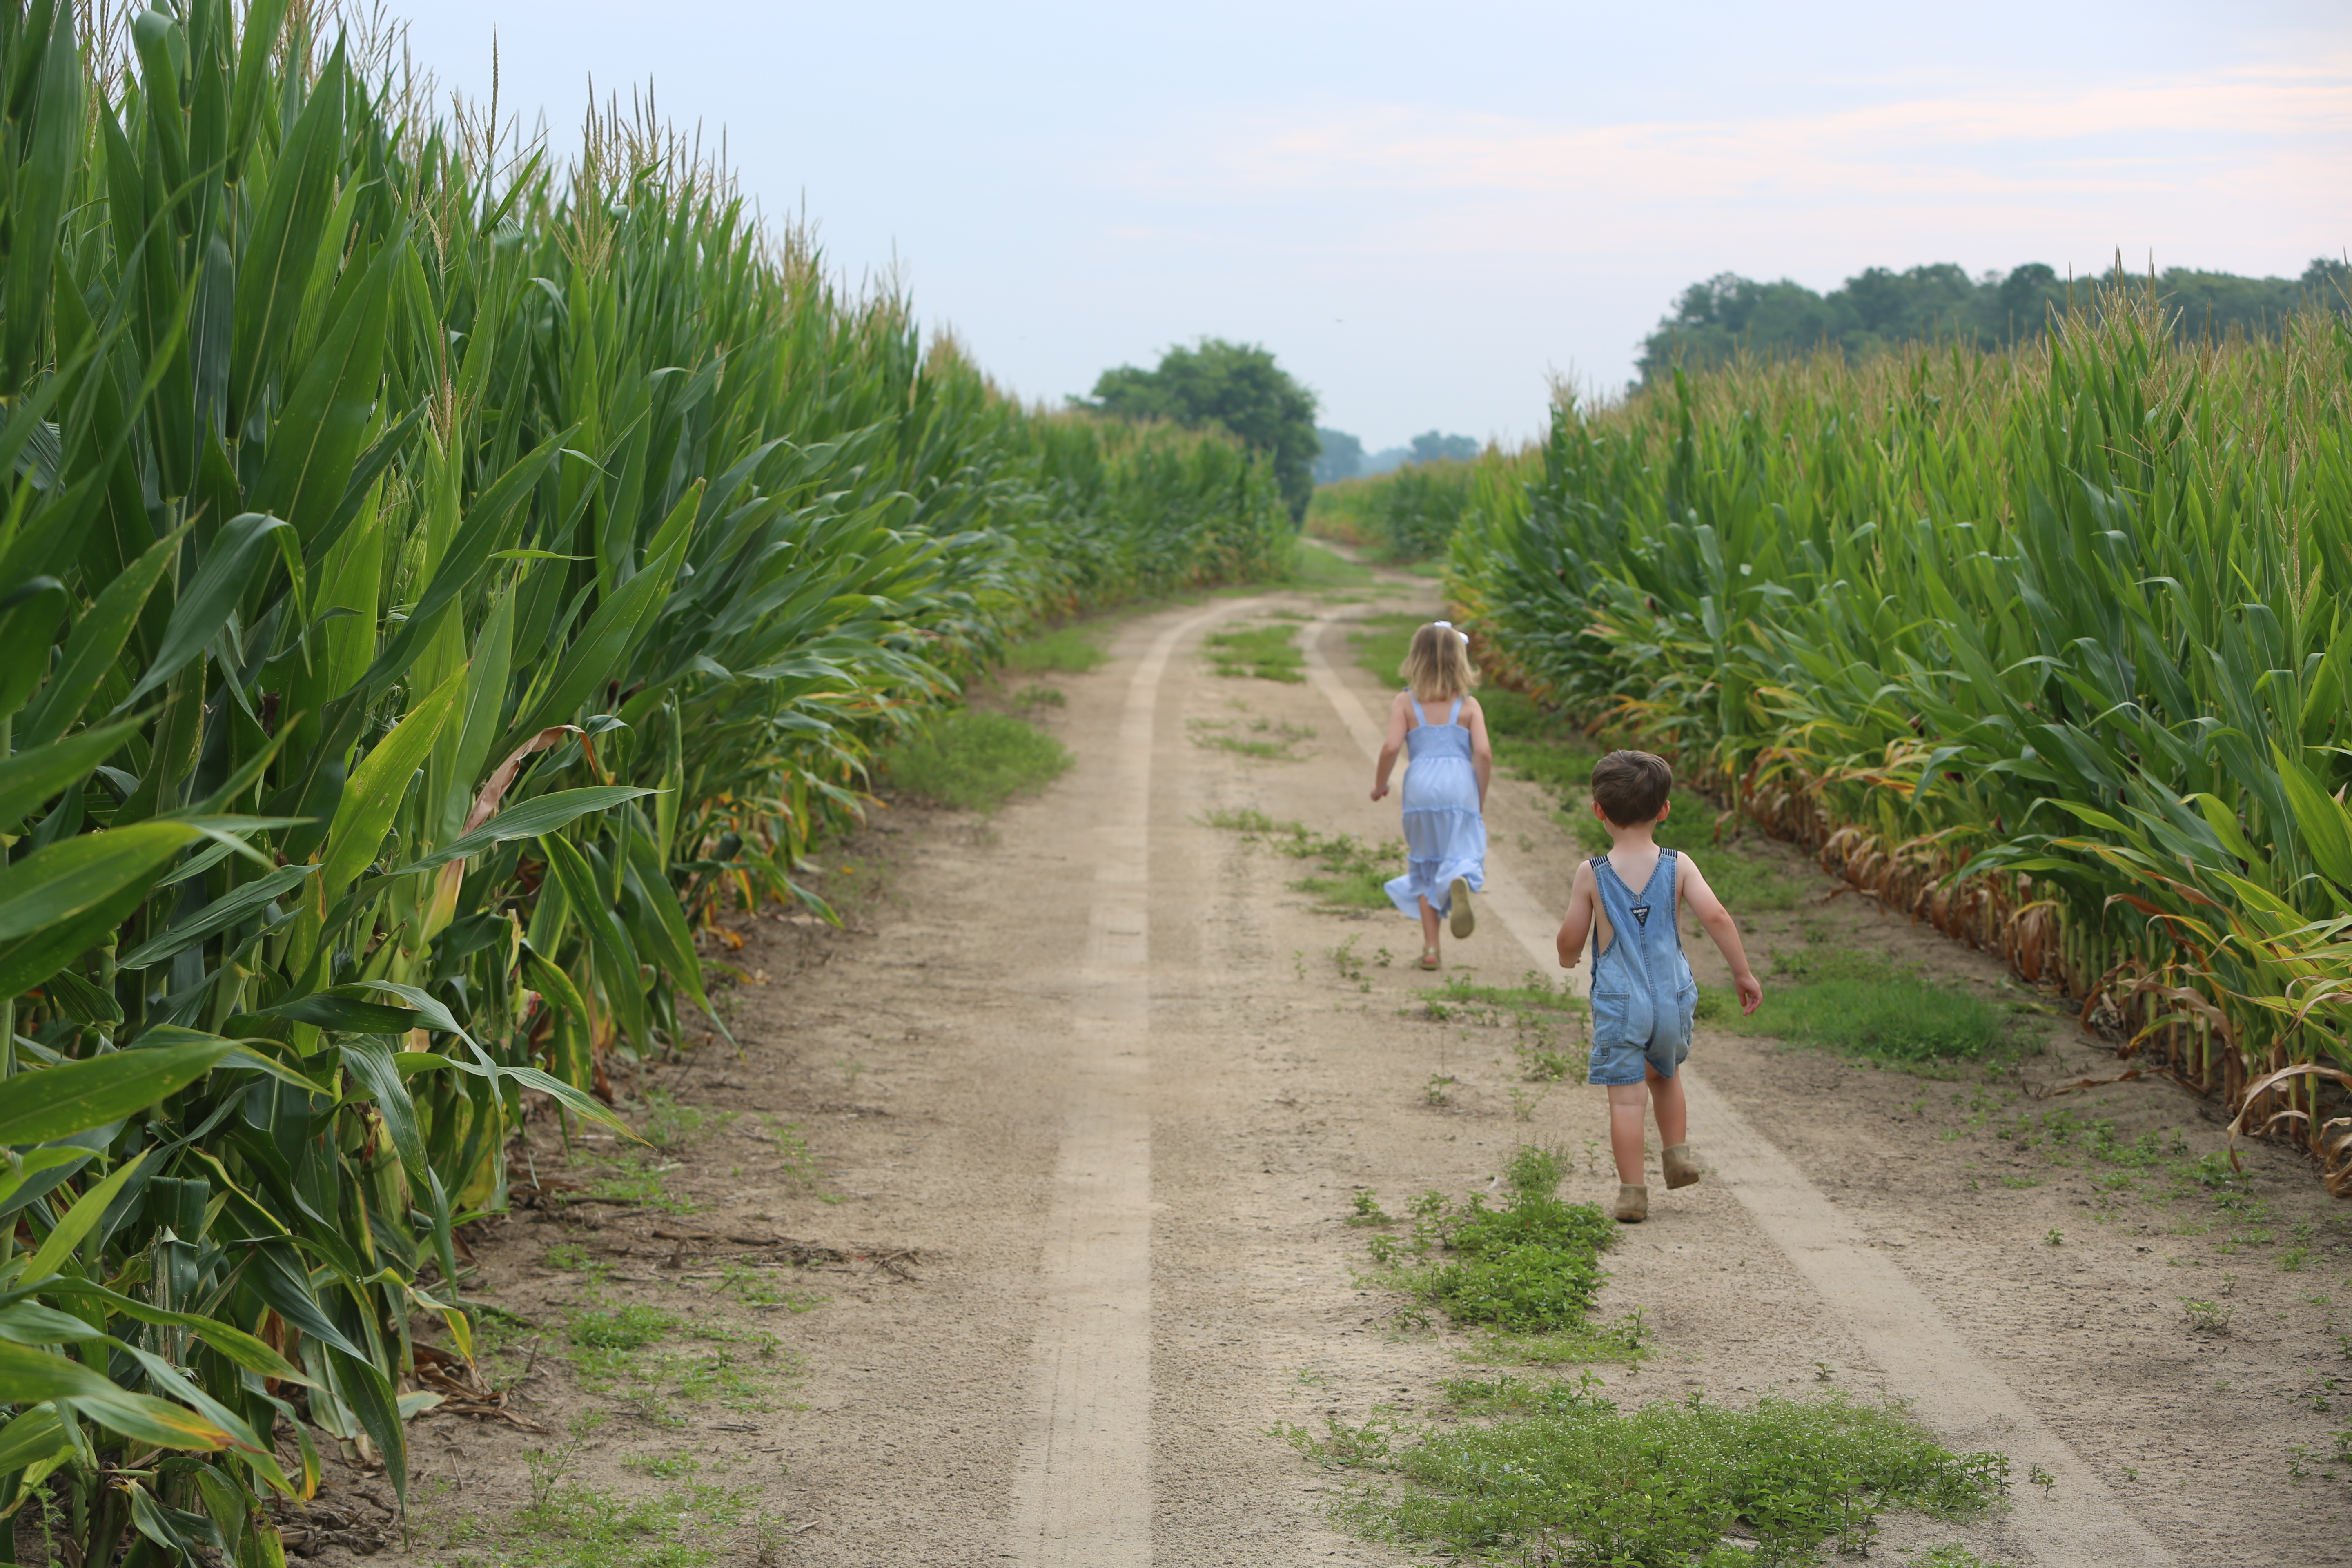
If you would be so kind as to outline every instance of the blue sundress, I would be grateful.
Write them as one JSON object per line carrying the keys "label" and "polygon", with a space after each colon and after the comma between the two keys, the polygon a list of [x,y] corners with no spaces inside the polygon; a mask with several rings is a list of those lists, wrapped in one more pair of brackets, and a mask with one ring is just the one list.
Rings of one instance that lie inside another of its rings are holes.
{"label": "blue sundress", "polygon": [[1402,823],[1408,858],[1407,875],[1387,882],[1384,889],[1402,913],[1417,920],[1421,898],[1441,915],[1450,914],[1451,883],[1462,877],[1473,891],[1483,891],[1483,865],[1486,840],[1471,749],[1471,732],[1456,721],[1464,703],[1456,698],[1444,724],[1431,724],[1417,700],[1412,703],[1416,721],[1405,737],[1409,762],[1401,788]]}

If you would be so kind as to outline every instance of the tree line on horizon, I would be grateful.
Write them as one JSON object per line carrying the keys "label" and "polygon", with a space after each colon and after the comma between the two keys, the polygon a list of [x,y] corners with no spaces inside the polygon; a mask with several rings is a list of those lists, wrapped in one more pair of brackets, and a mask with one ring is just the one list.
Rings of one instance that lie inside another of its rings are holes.
{"label": "tree line on horizon", "polygon": [[1189,428],[1222,430],[1269,458],[1294,521],[1304,518],[1308,495],[1316,486],[1350,478],[1376,475],[1411,464],[1475,458],[1483,445],[1474,437],[1431,429],[1402,446],[1368,454],[1358,437],[1316,425],[1318,396],[1278,365],[1273,353],[1262,346],[1204,336],[1192,345],[1173,345],[1150,370],[1126,363],[1103,372],[1088,397],[1066,400],[1076,408],[1136,421],[1165,420]]}
{"label": "tree line on horizon", "polygon": [[[1962,342],[1989,353],[2040,337],[2052,315],[2092,306],[2092,283],[2147,282],[2120,267],[2101,277],[2068,278],[2045,263],[2030,262],[2003,272],[1995,269],[1972,277],[1957,263],[1927,264],[1898,271],[1882,267],[1867,268],[1825,295],[1788,279],[1766,282],[1727,271],[1688,286],[1643,343],[1637,369],[1644,384],[1679,365],[1694,368],[1722,363],[1743,353],[1769,360],[1834,348],[1853,362],[1886,348],[1926,341]],[[2168,268],[2152,278],[2158,303],[2169,313],[2175,336],[2182,340],[2275,331],[2293,312],[2315,306],[2344,312],[2352,295],[2352,266],[2323,257],[2315,259],[2298,279],[2259,278],[2183,268]]]}
{"label": "tree line on horizon", "polygon": [[[1678,365],[1695,369],[1724,363],[1742,353],[1771,361],[1832,348],[1854,363],[1885,350],[1923,342],[1962,343],[1990,353],[2040,337],[2054,316],[2093,308],[2095,284],[2148,284],[2179,340],[2273,332],[2298,309],[2352,310],[2352,264],[2322,257],[2294,279],[2174,268],[2143,279],[2120,268],[2078,279],[2039,261],[1972,276],[1955,262],[1864,269],[1825,294],[1787,279],[1766,282],[1727,271],[1689,285],[1643,343],[1634,386],[1645,384]],[[1188,428],[1222,430],[1268,458],[1294,521],[1302,519],[1314,487],[1433,462],[1471,460],[1482,450],[1475,438],[1431,428],[1404,446],[1368,453],[1359,437],[1315,423],[1319,400],[1263,346],[1204,336],[1193,345],[1171,345],[1151,370],[1124,364],[1103,372],[1088,398],[1069,398],[1071,405],[1129,420],[1166,420]]]}

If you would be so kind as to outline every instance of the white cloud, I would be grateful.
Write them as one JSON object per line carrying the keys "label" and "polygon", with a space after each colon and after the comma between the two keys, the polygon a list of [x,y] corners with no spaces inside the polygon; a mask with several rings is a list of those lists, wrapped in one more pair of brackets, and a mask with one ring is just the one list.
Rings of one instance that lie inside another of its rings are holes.
{"label": "white cloud", "polygon": [[2352,172],[2352,56],[2326,60],[2108,86],[2067,93],[1947,94],[1781,116],[1590,125],[1383,107],[1288,124],[1273,124],[1225,142],[1214,163],[1216,175],[1245,194],[1349,191],[1423,195],[1588,196],[1628,201],[1879,196],[1906,199],[2171,192],[2222,169],[2239,173],[2288,160],[2346,188]]}

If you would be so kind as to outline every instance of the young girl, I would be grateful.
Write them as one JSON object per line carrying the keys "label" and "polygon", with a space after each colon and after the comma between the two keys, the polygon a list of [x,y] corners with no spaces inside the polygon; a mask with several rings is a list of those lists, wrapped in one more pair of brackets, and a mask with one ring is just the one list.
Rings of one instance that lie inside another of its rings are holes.
{"label": "young girl", "polygon": [[1409,689],[1395,697],[1370,795],[1376,803],[1388,794],[1390,773],[1401,752],[1409,751],[1411,759],[1402,789],[1402,821],[1408,856],[1407,875],[1386,883],[1386,890],[1400,910],[1422,922],[1424,943],[1420,967],[1433,971],[1440,966],[1440,924],[1450,913],[1452,934],[1466,939],[1475,927],[1468,894],[1482,890],[1486,837],[1483,808],[1492,772],[1492,752],[1480,706],[1469,694],[1477,679],[1466,653],[1467,637],[1443,620],[1418,628],[1401,670]]}

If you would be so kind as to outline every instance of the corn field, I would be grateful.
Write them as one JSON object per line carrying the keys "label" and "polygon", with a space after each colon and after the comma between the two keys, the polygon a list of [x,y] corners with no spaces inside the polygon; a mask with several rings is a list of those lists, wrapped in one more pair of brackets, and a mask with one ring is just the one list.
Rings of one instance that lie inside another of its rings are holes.
{"label": "corn field", "polygon": [[1419,561],[1441,554],[1478,487],[1478,467],[1473,463],[1454,459],[1408,464],[1380,475],[1320,485],[1312,495],[1305,522],[1308,531],[1353,545],[1380,547],[1390,561]]}
{"label": "corn field", "polygon": [[316,1487],[320,1434],[406,1483],[402,1420],[420,1408],[409,1333],[425,1317],[468,1347],[457,1229],[506,1204],[505,1148],[529,1094],[607,1121],[603,1064],[677,1039],[682,1006],[708,1009],[696,931],[721,904],[788,898],[811,840],[855,816],[868,759],[1038,617],[1146,592],[1262,574],[1286,558],[1290,534],[1272,473],[1225,439],[1035,413],[998,394],[950,342],[925,343],[899,296],[844,291],[799,233],[757,223],[724,174],[646,113],[592,114],[570,161],[499,137],[493,117],[446,121],[286,0],[103,14],[51,0],[0,2],[0,472],[9,476],[0,548],[0,1506],[77,1565],[222,1560],[283,1568],[267,1500]]}
{"label": "corn field", "polygon": [[1562,405],[1541,447],[1485,463],[1480,493],[1451,546],[1449,580],[1500,673],[1596,725],[1670,752],[1767,830],[1815,847],[1827,868],[2078,1001],[2086,1022],[2122,1032],[2121,1050],[2239,1110],[2237,1127],[2291,1136],[2309,1148],[2339,1195],[2352,1188],[2352,348],[2343,318],[2314,310],[2276,338],[2215,343],[2176,341],[2158,300],[2121,291],[2057,321],[2046,346],[2002,355],[1926,350],[1850,367],[1833,357],[1685,377],[1612,409]]}

